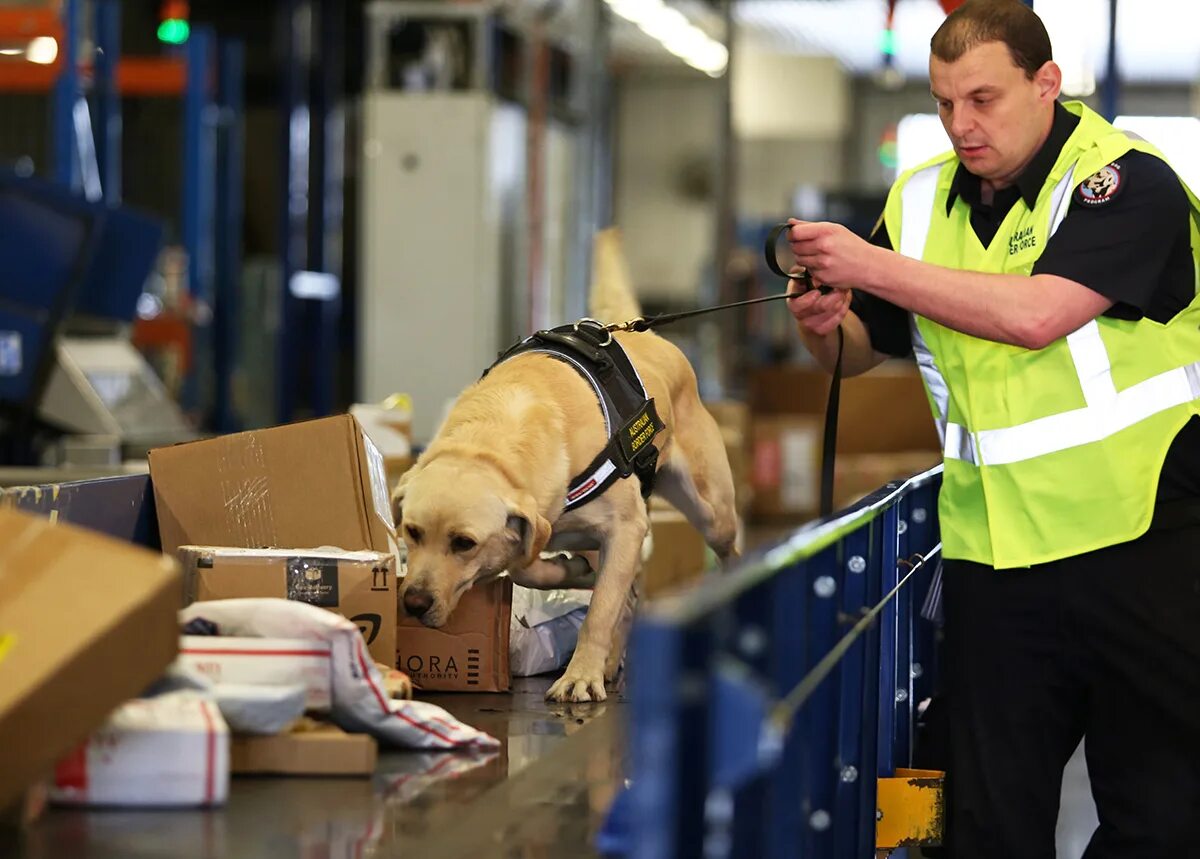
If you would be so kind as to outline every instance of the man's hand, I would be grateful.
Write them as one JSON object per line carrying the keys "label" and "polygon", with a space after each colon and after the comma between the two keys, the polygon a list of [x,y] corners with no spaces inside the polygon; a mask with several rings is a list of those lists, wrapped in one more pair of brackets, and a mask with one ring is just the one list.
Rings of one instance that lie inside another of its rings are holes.
{"label": "man's hand", "polygon": [[813,276],[814,282],[845,290],[854,287],[862,287],[870,283],[872,267],[879,249],[860,238],[843,226],[830,223],[803,222],[796,219],[789,219],[788,240],[798,265],[803,267]]}
{"label": "man's hand", "polygon": [[846,316],[850,306],[851,294],[849,290],[835,290],[823,295],[815,288],[803,293],[801,282],[794,280],[788,280],[788,293],[797,295],[786,300],[790,312],[805,330],[822,337],[836,330]]}

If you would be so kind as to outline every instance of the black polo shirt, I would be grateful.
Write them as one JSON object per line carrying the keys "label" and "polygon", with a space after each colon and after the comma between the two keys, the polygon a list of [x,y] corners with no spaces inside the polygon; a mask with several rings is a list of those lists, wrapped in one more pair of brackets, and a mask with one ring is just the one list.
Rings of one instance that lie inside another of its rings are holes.
{"label": "black polo shirt", "polygon": [[[1080,283],[1115,302],[1105,316],[1135,321],[1144,318],[1165,324],[1194,298],[1196,275],[1190,244],[1190,204],[1176,174],[1164,161],[1146,153],[1131,150],[1111,165],[1119,181],[1114,193],[1109,185],[1091,196],[1074,191],[1068,214],[1033,267],[1032,274],[1049,273]],[[952,181],[946,212],[960,196],[971,208],[970,224],[983,246],[989,246],[1010,209],[1021,201],[1032,209],[1038,198],[1063,146],[1078,125],[1079,118],[1058,104],[1049,138],[1013,185],[995,192],[990,206],[983,203],[981,181],[960,163]],[[1193,418],[1176,437],[1164,464],[1159,487],[1159,501],[1200,500],[1200,419]],[[866,326],[874,350],[896,357],[911,355],[912,345],[907,311],[863,291],[854,293],[851,307]],[[870,240],[877,245],[894,249],[882,220]],[[1159,504],[1163,523],[1180,518]]]}

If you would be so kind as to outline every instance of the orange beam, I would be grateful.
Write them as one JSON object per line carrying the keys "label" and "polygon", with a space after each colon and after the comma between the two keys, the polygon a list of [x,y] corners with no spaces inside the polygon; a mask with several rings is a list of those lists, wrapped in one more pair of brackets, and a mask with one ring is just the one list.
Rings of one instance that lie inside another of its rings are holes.
{"label": "orange beam", "polygon": [[13,39],[26,41],[39,36],[51,36],[61,41],[62,33],[62,23],[57,13],[49,9],[38,7],[0,7],[0,39]]}
{"label": "orange beam", "polygon": [[120,60],[117,67],[117,90],[123,95],[145,96],[156,95],[181,95],[185,89],[187,73],[185,60],[168,57],[128,57]]}
{"label": "orange beam", "polygon": [[[179,96],[184,92],[186,81],[186,63],[183,59],[150,57],[131,57],[119,61],[117,71],[117,88],[122,95],[137,96]],[[59,74],[61,64],[40,65],[28,62],[22,57],[0,57],[0,92],[45,92],[51,89]],[[91,79],[91,67],[81,67],[81,72],[85,79]]]}
{"label": "orange beam", "polygon": [[33,93],[49,91],[59,75],[59,63],[43,65],[28,62],[22,57],[7,58],[0,56],[0,91]]}

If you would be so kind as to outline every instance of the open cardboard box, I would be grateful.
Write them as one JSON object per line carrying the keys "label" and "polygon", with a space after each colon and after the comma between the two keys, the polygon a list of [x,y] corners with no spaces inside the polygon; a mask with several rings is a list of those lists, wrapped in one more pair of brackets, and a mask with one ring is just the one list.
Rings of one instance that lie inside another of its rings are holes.
{"label": "open cardboard box", "polygon": [[225,546],[247,548],[328,546],[348,550],[396,551],[388,488],[382,456],[352,416],[343,415],[153,449],[148,454],[163,551],[173,555],[181,545]]}

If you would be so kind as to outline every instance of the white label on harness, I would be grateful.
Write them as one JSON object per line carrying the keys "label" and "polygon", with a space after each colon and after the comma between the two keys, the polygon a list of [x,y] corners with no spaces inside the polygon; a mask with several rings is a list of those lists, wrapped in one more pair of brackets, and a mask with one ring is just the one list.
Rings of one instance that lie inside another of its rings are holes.
{"label": "white label on harness", "polygon": [[817,507],[818,495],[817,470],[817,440],[815,427],[785,429],[780,435],[780,502],[785,509],[798,510],[807,510]]}
{"label": "white label on harness", "polygon": [[22,357],[22,339],[19,331],[0,331],[0,376],[18,376],[22,371],[23,364]]}

